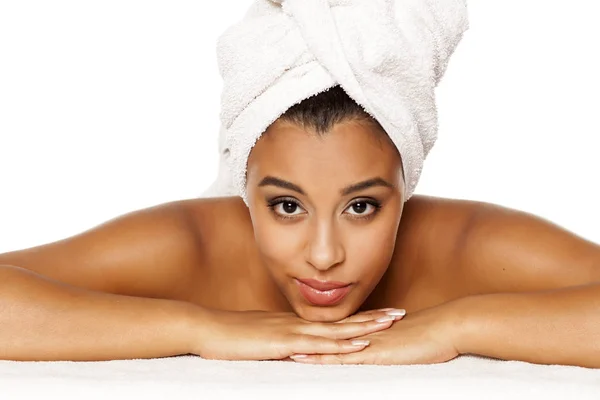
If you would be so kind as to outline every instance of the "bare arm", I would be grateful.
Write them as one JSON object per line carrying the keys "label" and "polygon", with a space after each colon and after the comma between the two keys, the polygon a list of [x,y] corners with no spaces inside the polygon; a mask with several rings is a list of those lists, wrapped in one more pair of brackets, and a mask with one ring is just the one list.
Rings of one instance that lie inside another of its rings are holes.
{"label": "bare arm", "polygon": [[546,292],[532,293],[510,293],[481,295],[464,298],[456,301],[457,316],[464,321],[456,345],[460,354],[477,354],[507,360],[517,360],[543,364],[556,364],[600,368],[600,298],[600,284],[592,284],[584,286],[564,288]]}
{"label": "bare arm", "polygon": [[202,316],[202,309],[185,301],[194,284],[195,272],[201,265],[201,250],[198,245],[196,232],[191,227],[185,202],[177,202],[129,213],[82,233],[60,241],[0,255],[0,358],[16,360],[96,360],[142,358],[169,356],[191,352],[189,344],[190,325]]}
{"label": "bare arm", "polygon": [[546,364],[564,364],[600,368],[600,271],[600,246],[577,236],[554,224],[529,214],[488,205],[480,214],[466,236],[459,268],[471,295],[455,302],[457,314],[464,322],[457,346],[460,353],[473,353],[502,359],[517,360]]}
{"label": "bare arm", "polygon": [[201,309],[191,304],[174,300],[152,299],[97,292],[62,283],[21,268],[10,266],[0,266],[0,359],[11,360],[73,360],[97,360],[149,358],[186,354],[191,351],[191,328],[194,318],[201,317]]}

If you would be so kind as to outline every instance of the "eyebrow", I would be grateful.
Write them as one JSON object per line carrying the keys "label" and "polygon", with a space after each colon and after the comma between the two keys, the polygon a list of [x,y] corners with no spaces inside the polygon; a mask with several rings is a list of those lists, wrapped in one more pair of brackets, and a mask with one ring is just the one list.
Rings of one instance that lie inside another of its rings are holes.
{"label": "eyebrow", "polygon": [[[382,186],[382,187],[395,188],[392,184],[379,177],[375,177],[355,184],[350,185],[340,190],[340,194],[344,196],[373,187]],[[291,182],[271,176],[267,176],[259,183],[258,187],[270,186],[274,186],[294,191],[299,193],[302,195],[306,195],[305,191],[299,186]]]}

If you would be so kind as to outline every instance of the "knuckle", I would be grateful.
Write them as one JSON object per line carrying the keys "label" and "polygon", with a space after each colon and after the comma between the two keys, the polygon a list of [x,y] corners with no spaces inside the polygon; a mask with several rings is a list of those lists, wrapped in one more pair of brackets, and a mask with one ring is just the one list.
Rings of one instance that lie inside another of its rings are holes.
{"label": "knuckle", "polygon": [[343,340],[339,339],[327,338],[324,338],[320,339],[318,344],[320,351],[331,353],[338,351],[342,348],[338,344],[338,342],[343,342]]}
{"label": "knuckle", "polygon": [[[295,336],[294,345],[299,349],[304,349],[301,351],[307,351],[311,348],[317,348],[321,343],[321,339],[314,336],[301,334]],[[322,339],[325,340],[327,339]]]}
{"label": "knuckle", "polygon": [[348,348],[348,341],[340,339],[337,340],[335,340],[334,344],[336,348],[336,349],[341,351]]}

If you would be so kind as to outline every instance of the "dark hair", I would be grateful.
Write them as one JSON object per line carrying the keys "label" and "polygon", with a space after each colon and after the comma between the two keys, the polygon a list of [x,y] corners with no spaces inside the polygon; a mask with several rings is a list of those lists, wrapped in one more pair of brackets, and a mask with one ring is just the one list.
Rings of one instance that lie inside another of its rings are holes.
{"label": "dark hair", "polygon": [[331,130],[334,125],[338,123],[355,120],[371,124],[384,134],[385,132],[381,125],[359,105],[339,86],[335,86],[325,91],[306,99],[300,103],[293,106],[284,113],[279,119],[281,121],[290,122],[307,129],[314,130],[317,134],[322,135]]}
{"label": "dark hair", "polygon": [[[376,136],[378,140],[386,141],[395,149],[401,160],[402,158],[396,147],[379,122],[368,113],[358,104],[339,86],[334,86],[328,90],[306,99],[288,109],[278,120],[293,123],[305,129],[310,129],[316,132],[318,136],[322,136],[332,129],[334,125],[348,121],[359,121],[371,125],[377,134]],[[402,175],[405,180],[404,169],[402,166]]]}

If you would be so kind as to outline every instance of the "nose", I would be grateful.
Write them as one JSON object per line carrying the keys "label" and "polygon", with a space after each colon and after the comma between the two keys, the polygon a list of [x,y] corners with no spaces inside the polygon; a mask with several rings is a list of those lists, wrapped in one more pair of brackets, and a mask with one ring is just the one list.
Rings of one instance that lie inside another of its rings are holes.
{"label": "nose", "polygon": [[345,257],[345,252],[342,244],[337,234],[337,231],[334,225],[328,222],[319,222],[314,230],[312,230],[308,245],[306,261],[315,268],[321,271],[326,271],[344,261]]}

